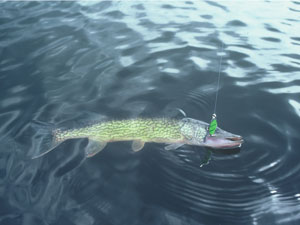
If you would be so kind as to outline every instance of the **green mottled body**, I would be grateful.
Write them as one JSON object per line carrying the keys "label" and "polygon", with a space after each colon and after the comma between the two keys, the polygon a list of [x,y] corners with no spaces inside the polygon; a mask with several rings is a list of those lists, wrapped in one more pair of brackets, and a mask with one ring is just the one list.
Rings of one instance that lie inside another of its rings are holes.
{"label": "green mottled body", "polygon": [[[87,138],[98,141],[107,142],[139,140],[143,142],[171,143],[176,143],[180,142],[184,143],[186,139],[186,135],[192,135],[193,131],[191,126],[190,128],[190,132],[188,132],[189,128],[186,125],[182,120],[164,119],[157,118],[159,119],[133,119],[114,121],[109,121],[96,124],[86,127],[77,129],[62,131],[58,131],[55,135],[56,141],[62,141],[67,139],[78,138]],[[185,130],[186,134],[182,132]]]}

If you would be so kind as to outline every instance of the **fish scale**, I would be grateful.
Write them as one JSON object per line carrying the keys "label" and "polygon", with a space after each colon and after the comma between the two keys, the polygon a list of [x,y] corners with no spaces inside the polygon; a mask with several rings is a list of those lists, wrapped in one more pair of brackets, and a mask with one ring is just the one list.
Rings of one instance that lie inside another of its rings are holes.
{"label": "fish scale", "polygon": [[116,141],[137,140],[141,140],[145,142],[160,142],[168,140],[172,141],[175,140],[179,141],[184,139],[184,136],[182,135],[180,130],[181,126],[180,121],[175,120],[161,119],[133,119],[131,120],[109,121],[83,128],[58,132],[56,132],[56,139],[61,141],[66,139],[90,137],[90,138],[100,140],[107,142]]}

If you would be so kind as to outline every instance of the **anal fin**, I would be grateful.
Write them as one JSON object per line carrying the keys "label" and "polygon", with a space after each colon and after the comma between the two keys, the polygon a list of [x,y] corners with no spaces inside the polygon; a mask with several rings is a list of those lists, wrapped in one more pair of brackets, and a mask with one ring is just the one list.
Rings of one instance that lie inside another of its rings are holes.
{"label": "anal fin", "polygon": [[88,144],[85,149],[85,154],[87,158],[88,156],[88,158],[93,156],[100,152],[100,151],[104,149],[107,143],[107,142],[92,140],[90,138]]}
{"label": "anal fin", "polygon": [[173,150],[178,148],[182,146],[183,145],[185,144],[183,143],[172,143],[174,144],[170,144],[166,146],[165,145],[165,150]]}
{"label": "anal fin", "polygon": [[132,150],[135,152],[140,151],[144,146],[145,142],[144,142],[140,140],[134,140],[132,143]]}

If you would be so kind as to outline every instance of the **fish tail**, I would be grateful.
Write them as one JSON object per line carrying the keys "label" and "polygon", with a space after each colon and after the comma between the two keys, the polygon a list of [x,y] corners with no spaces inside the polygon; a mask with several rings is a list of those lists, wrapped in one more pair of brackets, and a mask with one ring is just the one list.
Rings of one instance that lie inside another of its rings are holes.
{"label": "fish tail", "polygon": [[60,144],[65,140],[60,139],[59,137],[61,132],[59,129],[55,129],[55,127],[53,124],[39,121],[33,121],[32,126],[35,132],[34,139],[35,144],[34,145],[34,153],[32,157],[30,158],[35,159],[41,157],[53,150]]}

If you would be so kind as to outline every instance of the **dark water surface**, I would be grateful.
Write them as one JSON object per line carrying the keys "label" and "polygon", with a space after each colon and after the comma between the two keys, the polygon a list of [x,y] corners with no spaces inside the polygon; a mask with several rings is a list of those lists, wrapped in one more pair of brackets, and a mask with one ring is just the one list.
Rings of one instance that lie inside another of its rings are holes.
{"label": "dark water surface", "polygon": [[[115,1],[111,2],[5,2],[0,4],[0,133],[1,138],[0,159],[0,225],[32,225],[36,224],[89,225],[95,224],[112,225],[180,225],[217,224],[300,224],[300,140],[299,136],[300,120],[300,1],[176,1],[170,2]],[[147,144],[143,151],[133,154],[128,143],[113,143],[93,158],[85,159],[83,152],[88,140],[70,140],[42,158],[32,160],[27,156],[38,148],[39,139],[32,127],[33,120],[56,124],[64,122],[73,127],[92,121],[138,117],[178,117],[176,108],[182,108],[189,117],[209,122],[213,110],[221,42],[224,46],[221,80],[217,110],[219,126],[226,130],[242,135],[246,141],[240,151],[210,151],[200,147],[185,146],[175,151],[165,151],[161,144]]]}

